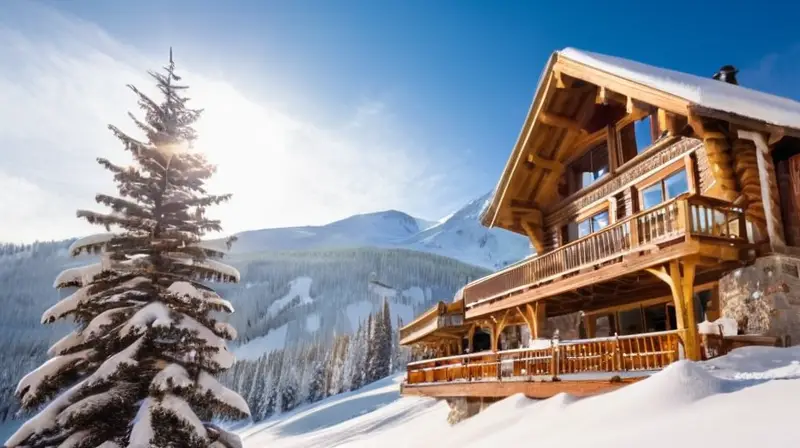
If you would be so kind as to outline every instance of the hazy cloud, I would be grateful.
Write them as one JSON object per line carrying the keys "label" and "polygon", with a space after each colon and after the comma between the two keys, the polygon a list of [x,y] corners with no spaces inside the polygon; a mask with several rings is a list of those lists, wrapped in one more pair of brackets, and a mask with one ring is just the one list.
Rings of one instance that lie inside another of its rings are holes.
{"label": "hazy cloud", "polygon": [[[73,236],[98,231],[73,217],[77,208],[97,208],[93,201],[94,193],[114,191],[111,176],[93,161],[100,156],[122,163],[129,161],[118,142],[105,127],[109,122],[133,132],[127,111],[137,112],[134,95],[124,86],[130,82],[145,91],[153,91],[145,70],[162,67],[166,55],[145,55],[111,37],[99,26],[36,5],[27,12],[33,19],[19,23],[0,20],[0,146],[0,241],[25,241]],[[181,66],[179,57],[176,63],[189,86],[194,105],[207,110],[197,126],[200,136],[197,148],[206,152],[220,168],[212,184],[215,192],[233,192],[234,200],[216,211],[228,231],[277,226],[323,223],[355,213],[394,208],[435,217],[450,211],[440,207],[450,190],[445,183],[447,167],[435,161],[424,146],[412,140],[391,113],[391,104],[373,100],[362,101],[352,112],[352,117],[336,128],[323,127],[272,105],[259,104],[248,98],[241,87],[205,75],[202,68]]]}

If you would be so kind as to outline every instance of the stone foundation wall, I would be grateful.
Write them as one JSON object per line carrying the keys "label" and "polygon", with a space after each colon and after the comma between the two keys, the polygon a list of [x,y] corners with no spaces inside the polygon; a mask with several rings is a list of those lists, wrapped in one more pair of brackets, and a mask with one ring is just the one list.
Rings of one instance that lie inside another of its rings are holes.
{"label": "stone foundation wall", "polygon": [[445,399],[450,408],[447,420],[450,425],[454,425],[481,412],[494,402],[499,400],[495,398],[455,397]]}
{"label": "stone foundation wall", "polygon": [[734,319],[738,322],[740,333],[770,336],[782,338],[789,336],[792,344],[800,344],[800,258],[784,255],[772,255],[757,259],[753,265],[733,271],[720,279],[719,286],[720,305],[722,316]]}

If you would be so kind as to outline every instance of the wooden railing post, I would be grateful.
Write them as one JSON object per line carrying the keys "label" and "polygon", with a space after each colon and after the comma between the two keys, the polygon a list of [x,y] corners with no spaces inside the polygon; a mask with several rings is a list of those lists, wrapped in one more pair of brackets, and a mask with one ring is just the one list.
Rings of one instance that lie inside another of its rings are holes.
{"label": "wooden railing post", "polygon": [[623,371],[622,360],[622,351],[619,336],[617,333],[615,333],[614,356],[615,371]]}
{"label": "wooden railing post", "polygon": [[552,354],[551,359],[551,376],[553,381],[558,380],[559,370],[559,359],[560,357],[559,340],[556,336],[551,341]]}
{"label": "wooden railing post", "polygon": [[738,229],[739,235],[737,236],[741,239],[748,240],[746,221],[746,217],[744,211],[742,210],[737,212],[738,222]]}
{"label": "wooden railing post", "polygon": [[685,240],[688,241],[691,239],[691,230],[692,232],[690,209],[688,201],[689,200],[684,199],[676,201],[677,209],[677,221],[678,225],[683,231],[685,235]]}

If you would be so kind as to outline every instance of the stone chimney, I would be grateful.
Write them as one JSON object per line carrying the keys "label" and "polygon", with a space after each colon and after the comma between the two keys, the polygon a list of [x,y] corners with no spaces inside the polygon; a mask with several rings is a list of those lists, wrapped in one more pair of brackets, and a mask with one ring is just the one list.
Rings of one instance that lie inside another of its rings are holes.
{"label": "stone chimney", "polygon": [[736,78],[736,74],[738,73],[738,69],[731,65],[726,65],[722,67],[713,75],[713,79],[714,79],[736,85],[738,85],[738,82]]}

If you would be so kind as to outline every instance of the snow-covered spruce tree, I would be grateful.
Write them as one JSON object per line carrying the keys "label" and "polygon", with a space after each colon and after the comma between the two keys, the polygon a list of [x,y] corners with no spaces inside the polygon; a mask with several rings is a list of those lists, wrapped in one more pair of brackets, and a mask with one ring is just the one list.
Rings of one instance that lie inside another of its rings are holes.
{"label": "snow-covered spruce tree", "polygon": [[78,240],[70,247],[73,256],[85,252],[100,254],[101,263],[63,271],[55,281],[56,288],[78,288],[43,314],[43,324],[66,318],[74,319],[78,328],[50,348],[51,359],[21,380],[16,391],[24,407],[31,410],[51,400],[37,415],[28,421],[6,442],[6,447],[206,447],[219,445],[211,440],[219,432],[208,430],[206,422],[214,416],[242,418],[250,414],[244,399],[218,382],[215,375],[231,366],[234,360],[225,343],[236,336],[233,327],[212,317],[212,312],[233,312],[230,303],[199,282],[209,280],[225,282],[239,281],[238,271],[215,260],[222,252],[200,241],[205,232],[220,231],[220,222],[206,217],[206,209],[230,198],[207,193],[204,184],[216,170],[202,155],[191,151],[196,132],[191,127],[202,111],[188,108],[171,58],[164,72],[150,72],[164,98],[159,103],[132,87],[146,116],[143,121],[130,116],[147,137],[138,141],[113,126],[108,126],[134,158],[133,166],[120,166],[101,158],[97,162],[113,173],[119,196],[98,194],[95,201],[112,209],[107,214],[79,210],[78,216],[111,232]]}

